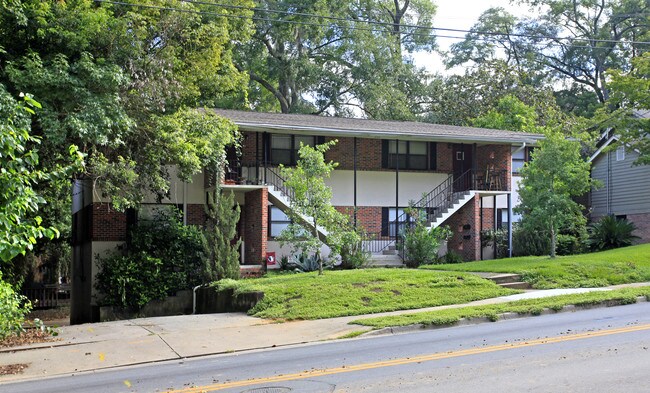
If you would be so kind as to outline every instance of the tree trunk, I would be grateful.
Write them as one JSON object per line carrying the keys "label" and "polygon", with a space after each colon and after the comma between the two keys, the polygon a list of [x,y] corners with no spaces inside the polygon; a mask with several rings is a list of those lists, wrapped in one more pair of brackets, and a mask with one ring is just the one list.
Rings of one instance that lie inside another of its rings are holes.
{"label": "tree trunk", "polygon": [[[322,260],[320,254],[320,247],[316,249],[316,257],[318,261],[319,267],[319,275],[323,275],[323,265]],[[314,217],[314,222],[313,220],[314,226],[314,234],[317,240],[318,238],[319,240],[317,225],[317,220],[315,216]]]}
{"label": "tree trunk", "polygon": [[553,222],[551,219],[550,231],[551,237],[550,254],[550,258],[553,259],[556,257],[556,233]]}

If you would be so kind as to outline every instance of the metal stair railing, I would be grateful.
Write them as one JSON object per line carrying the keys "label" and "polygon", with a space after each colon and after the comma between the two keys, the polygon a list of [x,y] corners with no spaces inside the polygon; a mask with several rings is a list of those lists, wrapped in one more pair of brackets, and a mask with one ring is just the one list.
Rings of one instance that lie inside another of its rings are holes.
{"label": "metal stair railing", "polygon": [[[424,212],[426,215],[427,226],[435,221],[437,217],[442,215],[444,210],[450,208],[460,198],[461,194],[470,190],[475,182],[475,177],[472,170],[468,170],[456,179],[451,175],[444,181],[416,202],[413,207]],[[364,249],[371,253],[381,253],[393,244],[397,247],[400,235],[404,228],[413,224],[408,213],[404,212],[394,220],[390,222],[382,228],[381,232],[369,234],[364,243]]]}

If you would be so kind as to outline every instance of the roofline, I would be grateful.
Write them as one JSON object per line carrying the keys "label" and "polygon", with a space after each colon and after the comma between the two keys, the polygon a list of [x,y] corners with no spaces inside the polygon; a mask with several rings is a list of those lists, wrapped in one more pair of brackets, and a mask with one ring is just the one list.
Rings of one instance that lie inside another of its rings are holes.
{"label": "roofline", "polygon": [[613,141],[618,139],[618,135],[613,135],[607,139],[592,155],[589,159],[588,162],[593,162],[602,151],[610,145]]}
{"label": "roofline", "polygon": [[251,122],[244,122],[230,119],[244,131],[266,131],[270,130],[283,131],[291,131],[303,133],[316,133],[323,136],[357,136],[366,138],[383,139],[395,139],[395,138],[412,140],[446,142],[452,143],[460,141],[492,143],[498,143],[519,144],[523,143],[536,145],[538,141],[545,137],[539,135],[521,133],[526,138],[481,137],[462,135],[458,135],[451,138],[445,135],[418,135],[370,130],[349,130],[345,129],[307,126],[285,125]]}

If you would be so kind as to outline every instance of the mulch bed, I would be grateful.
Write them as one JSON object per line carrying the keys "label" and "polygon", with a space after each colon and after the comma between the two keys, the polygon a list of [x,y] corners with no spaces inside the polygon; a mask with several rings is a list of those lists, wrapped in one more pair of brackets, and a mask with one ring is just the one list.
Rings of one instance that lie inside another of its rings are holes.
{"label": "mulch bed", "polygon": [[13,335],[8,337],[3,340],[0,340],[0,349],[26,345],[31,344],[48,342],[55,341],[55,339],[50,333],[44,332],[39,329],[26,329],[28,330],[20,335],[21,336]]}

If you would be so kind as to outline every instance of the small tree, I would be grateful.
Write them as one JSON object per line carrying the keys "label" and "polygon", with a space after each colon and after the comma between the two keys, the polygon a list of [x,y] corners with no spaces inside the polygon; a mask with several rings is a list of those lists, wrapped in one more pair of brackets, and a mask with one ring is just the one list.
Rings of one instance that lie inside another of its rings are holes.
{"label": "small tree", "polygon": [[219,189],[216,189],[208,194],[208,203],[206,207],[206,212],[208,219],[206,231],[206,237],[208,241],[210,253],[210,257],[206,269],[206,274],[211,281],[220,280],[225,278],[238,279],[240,275],[239,258],[240,260],[239,249],[241,242],[241,238],[233,242],[237,235],[237,231],[236,227],[239,220],[241,210],[239,205],[234,202],[234,193],[231,192],[225,196]]}
{"label": "small tree", "polygon": [[403,241],[400,245],[404,252],[404,261],[407,267],[416,268],[423,264],[432,264],[436,262],[439,248],[444,241],[449,239],[451,232],[447,226],[431,228],[428,224],[424,212],[411,204],[407,212],[413,224],[408,226],[404,231],[402,235]]}
{"label": "small tree", "polygon": [[580,144],[576,141],[569,140],[557,132],[547,132],[545,140],[540,141],[539,146],[533,153],[532,161],[522,169],[522,178],[519,192],[521,203],[515,210],[523,214],[522,225],[549,232],[550,238],[550,248],[549,253],[551,258],[555,258],[556,252],[557,236],[560,229],[569,226],[584,226],[586,221],[581,213],[582,206],[571,198],[582,195],[590,189],[593,183],[589,174],[590,163],[584,160],[580,155]]}
{"label": "small tree", "polygon": [[[290,243],[303,252],[315,254],[319,264],[319,274],[323,273],[323,262],[319,252],[324,243],[320,235],[317,227],[322,227],[327,231],[333,253],[338,253],[338,240],[345,227],[346,217],[335,209],[331,203],[332,191],[325,183],[325,179],[329,178],[331,173],[338,164],[333,162],[325,163],[324,153],[338,141],[334,140],[314,147],[300,144],[299,159],[295,168],[281,168],[281,173],[285,180],[285,184],[294,194],[288,214],[292,221],[288,228],[284,230],[280,237],[281,243]],[[305,226],[305,217],[310,222]],[[305,228],[309,226],[309,231]]]}

